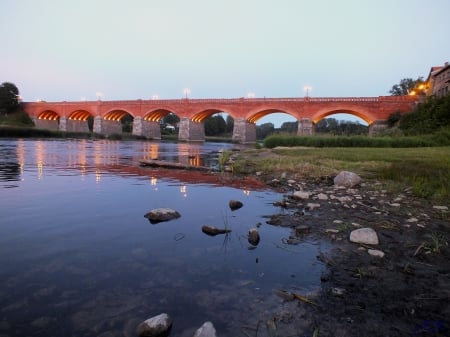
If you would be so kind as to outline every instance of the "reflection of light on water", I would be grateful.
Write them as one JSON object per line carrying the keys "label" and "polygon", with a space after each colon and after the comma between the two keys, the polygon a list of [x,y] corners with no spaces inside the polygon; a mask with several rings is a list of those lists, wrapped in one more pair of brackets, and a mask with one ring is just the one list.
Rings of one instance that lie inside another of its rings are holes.
{"label": "reflection of light on water", "polygon": [[144,147],[143,151],[144,153],[144,159],[151,159],[153,160],[158,158],[159,154],[159,144],[153,143],[148,143],[150,144],[145,144]]}
{"label": "reflection of light on water", "polygon": [[37,168],[38,178],[40,181],[43,177],[44,158],[45,156],[44,143],[41,141],[37,141],[36,144],[36,154]]}
{"label": "reflection of light on water", "polygon": [[155,186],[154,191],[155,190],[156,191],[159,189],[156,187],[157,185],[157,178],[152,176],[150,180],[150,184],[151,186]]}
{"label": "reflection of light on water", "polygon": [[246,196],[250,196],[250,192],[252,191],[249,190],[243,190],[243,192]]}
{"label": "reflection of light on water", "polygon": [[23,175],[24,168],[25,162],[25,156],[24,141],[22,140],[18,140],[17,143],[17,155],[20,168],[20,174]]}
{"label": "reflection of light on water", "polygon": [[180,190],[181,194],[185,197],[187,197],[187,187],[186,185],[182,185],[181,187],[180,185]]}
{"label": "reflection of light on water", "polygon": [[101,172],[97,170],[96,173],[96,182],[97,184],[100,183],[101,179]]}

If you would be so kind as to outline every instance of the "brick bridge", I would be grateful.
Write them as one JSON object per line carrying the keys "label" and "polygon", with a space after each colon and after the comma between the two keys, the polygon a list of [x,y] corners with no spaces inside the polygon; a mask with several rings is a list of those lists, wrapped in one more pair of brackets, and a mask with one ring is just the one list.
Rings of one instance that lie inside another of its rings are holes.
{"label": "brick bridge", "polygon": [[[298,135],[313,135],[316,123],[329,115],[337,113],[346,113],[362,118],[369,126],[369,134],[373,134],[386,127],[386,121],[391,113],[397,112],[404,113],[411,111],[418,99],[414,96],[380,96],[378,97],[355,97],[323,98],[314,97],[294,98],[248,98],[226,99],[191,99],[187,98],[162,100],[85,101],[75,102],[30,102],[24,103],[24,109],[30,116],[38,128],[57,129],[63,131],[86,132],[92,131],[103,135],[118,134],[122,132],[121,119],[128,114],[133,117],[133,134],[152,139],[161,139],[160,122],[163,117],[170,113],[174,113],[180,118],[179,133],[179,140],[186,141],[201,141],[205,139],[203,122],[213,114],[221,112],[228,113],[234,120],[233,141],[243,143],[253,143],[256,139],[256,128],[255,123],[261,118],[272,113],[281,112],[291,115],[298,120]],[[93,130],[89,130],[88,120],[92,116],[94,120]]]}

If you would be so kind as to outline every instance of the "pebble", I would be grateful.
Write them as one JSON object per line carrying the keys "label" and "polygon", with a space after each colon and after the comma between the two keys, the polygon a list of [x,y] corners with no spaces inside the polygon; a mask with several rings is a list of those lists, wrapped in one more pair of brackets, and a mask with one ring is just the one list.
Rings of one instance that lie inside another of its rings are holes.
{"label": "pebble", "polygon": [[377,256],[375,257],[383,258],[385,254],[383,251],[379,250],[370,249],[366,252],[372,256]]}
{"label": "pebble", "polygon": [[437,206],[433,206],[433,208],[439,210],[444,211],[448,210],[448,207],[447,206],[443,206],[435,205]]}

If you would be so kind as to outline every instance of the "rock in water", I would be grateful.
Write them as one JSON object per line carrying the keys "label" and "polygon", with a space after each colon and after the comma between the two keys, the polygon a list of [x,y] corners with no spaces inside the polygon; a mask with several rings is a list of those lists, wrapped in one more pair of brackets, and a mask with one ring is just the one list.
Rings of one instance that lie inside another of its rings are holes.
{"label": "rock in water", "polygon": [[229,202],[229,206],[232,211],[239,209],[242,207],[243,207],[243,203],[241,201],[235,200],[230,200]]}
{"label": "rock in water", "polygon": [[202,232],[208,235],[213,236],[220,234],[226,234],[231,232],[231,230],[229,229],[220,229],[213,226],[205,225],[203,226],[202,227]]}
{"label": "rock in water", "polygon": [[334,185],[338,186],[351,187],[352,187],[361,183],[361,178],[356,174],[352,172],[346,171],[341,171],[334,179]]}
{"label": "rock in water", "polygon": [[143,216],[146,218],[148,218],[151,223],[157,223],[167,221],[181,217],[180,213],[174,210],[167,208],[157,208],[159,209],[154,209]]}
{"label": "rock in water", "polygon": [[152,317],[139,324],[135,332],[141,337],[166,337],[169,335],[172,324],[172,320],[167,313],[162,313],[162,314]]}
{"label": "rock in water", "polygon": [[198,329],[197,329],[193,337],[217,337],[215,328],[211,322],[206,322]]}
{"label": "rock in water", "polygon": [[371,228],[361,228],[355,230],[350,233],[350,241],[356,243],[376,245],[379,243],[378,237],[375,231]]}
{"label": "rock in water", "polygon": [[248,235],[248,241],[251,245],[256,246],[259,244],[260,240],[259,232],[258,232],[257,228],[253,228],[249,230]]}

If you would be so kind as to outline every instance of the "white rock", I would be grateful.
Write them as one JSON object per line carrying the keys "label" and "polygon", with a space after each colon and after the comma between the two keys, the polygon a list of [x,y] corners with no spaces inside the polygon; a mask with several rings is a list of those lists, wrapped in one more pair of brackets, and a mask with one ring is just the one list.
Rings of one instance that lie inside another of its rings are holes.
{"label": "white rock", "polygon": [[382,258],[384,257],[385,253],[382,251],[380,250],[370,249],[367,251],[370,255]]}
{"label": "white rock", "polygon": [[346,171],[341,171],[334,179],[334,184],[337,186],[352,187],[361,183],[361,178],[356,174],[352,172]]}
{"label": "white rock", "polygon": [[418,219],[414,217],[410,217],[412,218],[407,219],[407,222],[411,223],[414,222],[418,222]]}
{"label": "white rock", "polygon": [[209,322],[205,322],[199,329],[197,329],[193,337],[216,337],[216,331],[212,323],[208,321]]}
{"label": "white rock", "polygon": [[328,196],[327,195],[323,193],[319,193],[317,196],[318,199],[321,200],[328,200]]}
{"label": "white rock", "polygon": [[435,209],[444,211],[448,210],[448,207],[446,206],[439,206],[437,205],[432,207]]}
{"label": "white rock", "polygon": [[293,198],[295,199],[302,200],[309,199],[309,194],[308,192],[300,191],[295,191],[293,194]]}
{"label": "white rock", "polygon": [[154,337],[167,336],[171,328],[172,324],[172,320],[167,313],[162,313],[162,314],[152,317],[144,321],[137,326],[136,332],[139,336],[144,337]]}
{"label": "white rock", "polygon": [[378,237],[376,233],[373,229],[369,228],[358,228],[360,229],[353,230],[350,234],[350,241],[356,243],[376,245],[379,243]]}
{"label": "white rock", "polygon": [[296,183],[296,181],[291,179],[290,179],[286,182],[290,185],[292,185]]}
{"label": "white rock", "polygon": [[314,210],[315,208],[319,208],[320,206],[320,204],[318,203],[307,203],[306,208],[310,210]]}

